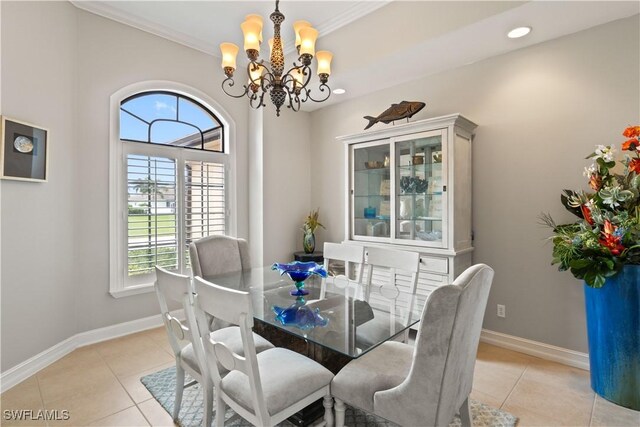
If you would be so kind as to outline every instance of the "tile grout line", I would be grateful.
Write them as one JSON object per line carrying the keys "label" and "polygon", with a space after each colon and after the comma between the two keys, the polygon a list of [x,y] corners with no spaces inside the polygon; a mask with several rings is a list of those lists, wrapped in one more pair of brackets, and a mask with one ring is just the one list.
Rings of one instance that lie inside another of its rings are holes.
{"label": "tile grout line", "polygon": [[[96,352],[98,355],[115,377],[118,382],[125,392],[129,397],[138,411],[139,411],[150,427],[154,425],[142,409],[141,409],[139,405],[151,399],[148,399],[142,402],[136,402],[131,394],[124,385],[119,377],[113,370],[109,364],[97,350]],[[161,347],[155,340],[149,338],[153,343]],[[148,369],[152,369],[156,367],[152,367]]]}
{"label": "tile grout line", "polygon": [[[45,408],[44,401],[38,377],[38,373],[34,374],[34,375],[36,382],[37,388],[38,386],[38,391],[43,411]],[[48,419],[47,421],[45,417],[45,425],[48,426],[49,426],[49,424]]]}
{"label": "tile grout line", "polygon": [[[140,412],[147,422],[151,425],[151,423],[146,418],[144,414],[137,406],[137,404],[126,388],[122,383],[109,364],[104,358],[100,352],[94,349],[95,352],[102,361],[107,367],[127,395],[130,399],[133,405],[111,414],[107,415],[103,417],[89,422],[94,422],[123,411],[135,406],[138,411]],[[108,340],[111,341],[113,340]]]}
{"label": "tile grout line", "polygon": [[594,392],[592,408],[590,415],[589,426],[592,426],[593,420],[593,416],[595,412],[595,408],[597,396]]}
{"label": "tile grout line", "polygon": [[513,393],[515,389],[523,377],[526,372],[529,368],[529,364],[527,364],[527,365],[520,375],[512,388],[501,404],[499,408],[500,409],[502,410],[504,405],[508,400],[509,398]]}

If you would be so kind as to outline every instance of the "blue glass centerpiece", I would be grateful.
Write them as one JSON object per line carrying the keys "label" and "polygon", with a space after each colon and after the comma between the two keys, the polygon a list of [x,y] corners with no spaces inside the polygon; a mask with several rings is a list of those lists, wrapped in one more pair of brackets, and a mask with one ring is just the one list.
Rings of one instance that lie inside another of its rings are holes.
{"label": "blue glass centerpiece", "polygon": [[303,297],[298,297],[295,303],[286,308],[275,306],[272,309],[276,315],[276,319],[283,325],[289,325],[297,327],[302,330],[306,330],[314,328],[318,326],[325,327],[328,323],[328,319],[319,314],[320,308],[311,308],[305,305],[305,301]]}
{"label": "blue glass centerpiece", "polygon": [[294,296],[303,296],[308,294],[309,292],[304,289],[304,283],[306,279],[312,275],[318,275],[324,278],[327,277],[327,273],[323,266],[313,262],[305,262],[295,261],[288,263],[274,263],[271,268],[278,271],[282,275],[287,275],[291,280],[295,282],[296,289],[289,292]]}

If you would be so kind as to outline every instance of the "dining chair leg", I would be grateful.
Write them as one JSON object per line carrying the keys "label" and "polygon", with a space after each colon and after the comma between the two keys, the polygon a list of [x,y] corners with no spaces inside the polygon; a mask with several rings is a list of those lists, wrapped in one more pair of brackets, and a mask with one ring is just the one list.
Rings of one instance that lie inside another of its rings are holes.
{"label": "dining chair leg", "polygon": [[324,397],[323,401],[323,405],[325,409],[324,417],[325,425],[328,427],[332,427],[333,425],[333,413],[332,409],[333,405],[333,400],[332,396],[329,394]]}
{"label": "dining chair leg", "polygon": [[346,408],[344,402],[336,398],[335,401],[335,426],[338,427],[344,427],[345,417],[345,412]]}
{"label": "dining chair leg", "polygon": [[204,387],[204,408],[203,427],[211,427],[213,419],[213,405],[214,391],[213,387],[205,382]]}
{"label": "dining chair leg", "polygon": [[216,427],[224,427],[226,410],[226,404],[222,397],[222,393],[218,390],[216,390]]}
{"label": "dining chair leg", "polygon": [[176,361],[176,389],[174,405],[173,414],[173,420],[178,422],[184,387],[185,373],[184,369],[180,365],[180,361],[179,357]]}
{"label": "dining chair leg", "polygon": [[473,426],[472,422],[472,418],[469,398],[468,396],[467,398],[463,403],[460,408],[460,412],[461,424],[462,427],[471,427]]}

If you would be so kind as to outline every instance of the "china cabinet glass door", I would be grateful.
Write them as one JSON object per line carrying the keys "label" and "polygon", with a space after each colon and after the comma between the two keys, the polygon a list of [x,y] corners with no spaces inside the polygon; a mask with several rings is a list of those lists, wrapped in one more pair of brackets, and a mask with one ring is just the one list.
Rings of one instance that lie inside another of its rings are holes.
{"label": "china cabinet glass door", "polygon": [[395,165],[395,220],[394,235],[395,239],[405,241],[410,245],[412,240],[426,246],[442,247],[446,246],[446,171],[446,161],[444,157],[443,142],[444,131],[438,131],[418,134],[407,137],[393,139],[395,151],[394,161]]}
{"label": "china cabinet glass door", "polygon": [[390,173],[391,168],[390,145],[387,140],[358,145],[353,148],[352,163],[352,212],[353,236],[360,236],[370,240],[389,239],[391,235],[391,196],[392,186]]}

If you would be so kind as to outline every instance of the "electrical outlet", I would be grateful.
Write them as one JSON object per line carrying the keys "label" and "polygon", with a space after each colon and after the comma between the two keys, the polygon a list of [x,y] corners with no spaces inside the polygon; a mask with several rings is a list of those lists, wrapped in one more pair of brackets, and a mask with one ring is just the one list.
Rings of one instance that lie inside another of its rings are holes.
{"label": "electrical outlet", "polygon": [[497,307],[497,316],[502,318],[506,318],[506,306],[501,304],[498,304]]}

